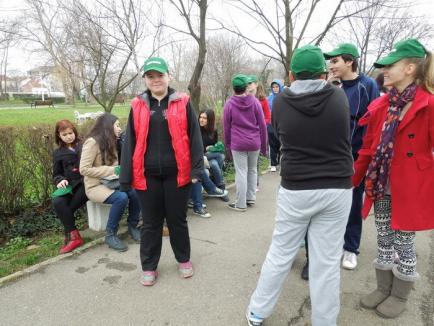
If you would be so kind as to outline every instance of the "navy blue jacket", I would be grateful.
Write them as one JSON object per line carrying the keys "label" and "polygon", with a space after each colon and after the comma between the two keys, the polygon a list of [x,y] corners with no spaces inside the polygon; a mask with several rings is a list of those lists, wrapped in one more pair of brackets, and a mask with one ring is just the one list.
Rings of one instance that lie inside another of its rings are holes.
{"label": "navy blue jacket", "polygon": [[351,138],[351,143],[353,155],[358,152],[362,145],[362,141],[366,127],[358,126],[359,119],[365,114],[370,103],[380,95],[377,83],[373,79],[361,74],[355,79],[342,81],[342,87],[348,99],[349,103],[351,118],[350,126]]}

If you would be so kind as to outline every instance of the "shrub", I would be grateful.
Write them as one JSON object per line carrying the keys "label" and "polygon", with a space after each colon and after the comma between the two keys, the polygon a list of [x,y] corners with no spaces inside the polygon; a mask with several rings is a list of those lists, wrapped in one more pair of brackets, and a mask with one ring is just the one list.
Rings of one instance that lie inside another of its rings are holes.
{"label": "shrub", "polygon": [[[46,125],[35,127],[0,127],[0,152],[2,156],[0,160],[0,184],[2,188],[0,192],[0,242],[12,236],[31,236],[47,230],[55,230],[62,229],[61,225],[51,208],[51,194],[54,189],[52,181],[52,153],[55,147],[53,134],[54,126]],[[79,134],[84,136],[93,123],[89,122],[80,127]],[[79,215],[83,215],[83,211]]]}
{"label": "shrub", "polygon": [[0,151],[2,155],[0,162],[0,183],[2,186],[2,191],[0,191],[0,235],[4,235],[10,228],[13,221],[13,217],[22,213],[27,209],[39,206],[46,207],[49,203],[50,195],[52,191],[52,159],[53,141],[50,135],[52,131],[48,126],[35,128],[0,127]]}

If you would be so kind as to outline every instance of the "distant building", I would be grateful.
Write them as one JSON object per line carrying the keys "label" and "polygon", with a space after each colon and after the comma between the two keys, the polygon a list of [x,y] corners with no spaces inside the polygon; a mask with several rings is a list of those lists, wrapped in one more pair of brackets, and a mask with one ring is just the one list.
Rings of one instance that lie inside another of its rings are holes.
{"label": "distant building", "polygon": [[[33,87],[38,88],[47,88],[48,92],[64,92],[63,88],[62,79],[62,73],[60,69],[54,66],[40,66],[27,71],[28,77],[31,81]],[[28,85],[28,82],[22,86]],[[22,91],[24,92],[24,88]]]}

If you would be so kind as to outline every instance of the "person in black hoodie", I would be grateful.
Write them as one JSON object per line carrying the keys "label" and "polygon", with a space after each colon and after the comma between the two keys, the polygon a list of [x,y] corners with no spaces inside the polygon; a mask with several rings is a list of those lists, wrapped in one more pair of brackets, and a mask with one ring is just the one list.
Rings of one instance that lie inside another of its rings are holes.
{"label": "person in black hoodie", "polygon": [[290,87],[274,98],[272,117],[273,128],[281,143],[281,182],[278,194],[275,228],[271,245],[261,271],[257,287],[251,298],[247,313],[248,324],[258,326],[271,314],[277,301],[283,284],[299,249],[299,245],[307,232],[309,241],[310,263],[309,276],[313,326],[335,326],[339,310],[340,264],[345,228],[352,201],[351,180],[353,173],[353,161],[351,153],[348,101],[343,91],[326,82],[326,67],[322,52],[317,46],[307,45],[296,50],[292,58],[290,79],[294,80]]}
{"label": "person in black hoodie", "polygon": [[143,273],[140,281],[143,286],[152,286],[156,281],[158,264],[161,252],[163,223],[165,218],[169,230],[170,242],[176,258],[179,263],[178,271],[183,278],[193,277],[193,266],[190,260],[190,244],[188,227],[186,217],[191,184],[199,182],[203,169],[203,145],[197,118],[187,95],[179,93],[169,87],[168,67],[165,61],[158,57],[151,57],[144,62],[143,75],[147,90],[133,100],[127,125],[125,141],[122,151],[120,181],[121,189],[135,188],[139,198],[143,219],[140,249],[140,256]]}
{"label": "person in black hoodie", "polygon": [[55,142],[59,147],[53,151],[53,180],[57,189],[71,189],[71,192],[55,197],[52,202],[55,212],[61,221],[64,227],[65,237],[64,243],[59,253],[67,253],[82,245],[83,241],[75,224],[75,215],[76,210],[83,206],[88,199],[85,193],[83,178],[80,174],[79,168],[81,145],[76,128],[70,120],[61,120],[56,123],[55,128]]}

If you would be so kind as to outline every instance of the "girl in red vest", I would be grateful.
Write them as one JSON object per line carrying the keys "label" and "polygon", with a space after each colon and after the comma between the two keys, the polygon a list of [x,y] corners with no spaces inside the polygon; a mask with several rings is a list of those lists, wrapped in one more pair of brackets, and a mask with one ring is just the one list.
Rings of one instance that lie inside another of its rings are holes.
{"label": "girl in red vest", "polygon": [[[415,281],[419,276],[416,270],[415,231],[434,229],[434,161],[433,157],[434,137],[434,66],[431,54],[416,39],[408,39],[397,43],[391,53],[374,64],[377,68],[382,68],[384,75],[384,86],[390,88],[389,93],[375,100],[369,107],[369,112],[360,121],[361,125],[367,124],[367,129],[359,155],[355,165],[354,186],[358,186],[365,177],[365,199],[362,214],[366,218],[373,203],[378,243],[378,254],[374,262],[377,279],[377,290],[361,299],[361,305],[366,308],[376,309],[378,315],[388,318],[394,318],[401,314],[405,308],[407,299]],[[400,259],[395,263],[394,259],[395,251]]]}
{"label": "girl in red vest", "polygon": [[143,75],[147,90],[132,101],[122,154],[120,179],[121,189],[135,188],[137,192],[143,214],[143,224],[141,233],[140,256],[143,274],[140,280],[144,286],[151,286],[156,282],[158,265],[161,253],[163,224],[165,218],[169,229],[170,241],[175,257],[179,264],[178,270],[182,278],[190,278],[193,274],[193,268],[190,258],[190,244],[187,220],[187,205],[190,194],[191,183],[199,182],[203,167],[203,146],[197,118],[187,95],[179,93],[169,87],[168,66],[162,58],[153,57],[146,60],[143,67]]}

